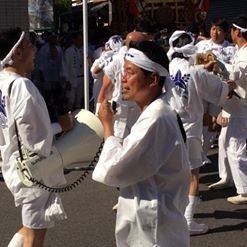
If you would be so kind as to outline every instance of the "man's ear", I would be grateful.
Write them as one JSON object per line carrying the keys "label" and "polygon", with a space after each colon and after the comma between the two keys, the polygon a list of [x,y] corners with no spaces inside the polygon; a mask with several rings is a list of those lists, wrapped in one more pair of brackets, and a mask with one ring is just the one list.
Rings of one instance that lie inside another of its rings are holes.
{"label": "man's ear", "polygon": [[22,54],[22,52],[20,48],[16,48],[13,52],[13,55],[12,55],[14,59],[16,59],[21,58]]}
{"label": "man's ear", "polygon": [[152,73],[150,77],[150,86],[157,86],[159,82],[160,76],[156,73]]}

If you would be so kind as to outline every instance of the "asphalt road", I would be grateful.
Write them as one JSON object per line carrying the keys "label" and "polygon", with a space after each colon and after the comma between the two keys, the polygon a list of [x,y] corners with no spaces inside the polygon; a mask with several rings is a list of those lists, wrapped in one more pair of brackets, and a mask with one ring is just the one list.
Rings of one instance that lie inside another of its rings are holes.
{"label": "asphalt road", "polygon": [[[45,243],[45,247],[115,247],[114,232],[115,215],[111,210],[117,199],[117,190],[92,181],[90,176],[71,192],[62,194],[63,201],[69,218],[48,231]],[[191,247],[247,247],[247,205],[238,206],[227,203],[225,198],[235,194],[235,188],[219,191],[208,191],[207,185],[217,180],[217,153],[210,156],[214,164],[205,166],[201,169],[200,188],[202,201],[197,210],[195,217],[198,222],[208,224],[210,229],[208,233],[204,235],[191,237]],[[13,234],[21,226],[20,217],[20,209],[14,207],[13,199],[11,194],[7,189],[3,181],[0,181],[0,237],[1,235],[0,247],[6,247]],[[67,174],[67,179],[71,182],[80,175],[79,171]],[[211,153],[215,153],[214,149]]]}

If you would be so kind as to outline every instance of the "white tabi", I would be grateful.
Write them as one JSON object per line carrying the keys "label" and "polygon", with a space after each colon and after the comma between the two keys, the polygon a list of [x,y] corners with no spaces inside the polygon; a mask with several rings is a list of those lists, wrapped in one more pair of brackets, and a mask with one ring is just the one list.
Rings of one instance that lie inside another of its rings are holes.
{"label": "white tabi", "polygon": [[209,102],[219,105],[222,105],[226,99],[228,92],[228,85],[220,80],[217,76],[208,72],[200,66],[191,66],[189,61],[185,59],[178,58],[174,58],[169,65],[169,70],[171,77],[171,79],[174,84],[176,88],[177,96],[180,97],[182,103],[180,108],[175,110],[179,113],[184,126],[189,143],[193,137],[193,142],[188,145],[190,150],[190,148],[193,153],[193,163],[191,159],[191,168],[194,169],[199,167],[202,165],[201,154],[201,140],[203,124],[203,118],[204,110],[203,101],[206,100]]}
{"label": "white tabi", "polygon": [[[28,149],[43,156],[47,156],[50,154],[53,137],[53,129],[50,120],[45,102],[37,89],[31,81],[14,73],[3,70],[0,74],[0,144],[3,161],[2,166],[2,171],[6,185],[14,195],[16,206],[29,202],[47,192],[37,187],[32,187],[28,188],[24,186],[17,174],[16,168],[15,167],[16,159],[19,155],[17,140],[14,122],[16,119],[19,134],[22,144]],[[65,181],[62,170],[53,176],[46,182],[48,186],[52,186],[64,183]],[[8,96],[8,90],[10,83],[15,80],[12,87],[10,99]]]}
{"label": "white tabi", "polygon": [[223,110],[230,114],[229,121],[225,138],[226,151],[234,181],[238,194],[247,194],[247,151],[246,153],[247,145],[247,80],[247,46],[245,45],[238,49],[233,60],[232,64],[225,64],[226,67],[230,74],[230,79],[232,79],[236,82],[237,86],[235,90],[239,97],[235,96],[235,95],[223,105]]}
{"label": "white tabi", "polygon": [[114,135],[120,138],[124,137],[129,133],[130,129],[137,119],[140,114],[140,110],[136,103],[124,100],[122,100],[121,89],[121,79],[123,71],[124,57],[128,47],[124,46],[119,50],[119,52],[112,57],[112,61],[104,68],[104,74],[110,78],[113,84],[113,90],[109,93],[108,98],[109,100],[116,101],[118,105],[117,111],[115,116],[114,127]]}
{"label": "white tabi", "polygon": [[118,247],[179,247],[185,247],[189,246],[189,235],[185,218],[183,214],[188,200],[187,196],[190,180],[190,172],[187,157],[187,152],[177,123],[176,116],[162,98],[158,98],[149,105],[141,114],[137,121],[131,129],[130,134],[121,142],[118,137],[111,136],[106,139],[99,161],[93,173],[93,179],[104,184],[115,187],[120,187],[116,224],[116,239]]}

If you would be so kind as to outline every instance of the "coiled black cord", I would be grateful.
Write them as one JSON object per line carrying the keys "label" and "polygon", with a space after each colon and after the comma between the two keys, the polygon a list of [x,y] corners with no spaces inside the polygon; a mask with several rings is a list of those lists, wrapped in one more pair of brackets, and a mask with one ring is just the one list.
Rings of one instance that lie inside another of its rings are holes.
{"label": "coiled black cord", "polygon": [[50,187],[37,180],[36,178],[26,176],[28,180],[29,180],[34,184],[47,191],[54,193],[61,193],[68,192],[75,188],[80,184],[82,183],[89,173],[89,170],[93,170],[95,167],[96,163],[97,163],[102,150],[103,149],[104,141],[102,141],[93,159],[83,172],[80,177],[73,182],[63,187]]}

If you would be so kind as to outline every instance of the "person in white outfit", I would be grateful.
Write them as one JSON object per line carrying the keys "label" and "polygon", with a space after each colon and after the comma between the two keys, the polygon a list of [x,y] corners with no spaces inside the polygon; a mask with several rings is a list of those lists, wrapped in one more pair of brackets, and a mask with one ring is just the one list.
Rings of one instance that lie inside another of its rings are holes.
{"label": "person in white outfit", "polygon": [[231,171],[229,163],[227,156],[227,152],[226,139],[227,128],[229,121],[230,114],[223,110],[222,110],[218,116],[217,119],[217,124],[221,126],[221,130],[220,133],[218,140],[218,147],[219,145],[218,154],[218,167],[220,180],[219,181],[208,186],[210,190],[211,189],[223,189],[228,188],[233,186],[233,180]]}
{"label": "person in white outfit", "polygon": [[154,246],[189,247],[189,233],[183,213],[187,203],[187,196],[190,180],[190,174],[186,148],[177,120],[176,113],[171,109],[162,93],[164,81],[169,75],[167,71],[168,63],[165,59],[166,55],[163,49],[153,42],[143,41],[130,48],[126,54],[122,79],[122,94],[124,99],[136,102],[141,110],[141,114],[137,121],[132,127],[130,133],[122,141],[114,135],[114,113],[109,103],[105,99],[99,110],[99,117],[103,125],[105,142],[101,155],[92,176],[94,180],[113,187],[120,187],[119,198],[115,231],[117,247],[150,247]]}
{"label": "person in white outfit", "polygon": [[68,48],[64,51],[63,64],[63,76],[65,77],[66,85],[66,92],[68,109],[71,110],[81,109],[81,108],[83,104],[84,88],[84,84],[83,61],[83,48],[82,43],[83,45],[82,33],[78,32],[78,33],[73,34],[73,44]]}
{"label": "person in white outfit", "polygon": [[[210,52],[214,54],[219,61],[223,61],[229,63],[235,52],[235,46],[225,39],[228,31],[228,24],[226,18],[216,18],[211,22],[210,35],[210,39],[201,41],[196,44],[197,48],[197,53],[206,53]],[[204,120],[205,118],[203,129],[203,162],[208,163],[212,162],[207,158],[207,154],[213,141],[215,140],[218,133],[217,128],[215,130],[216,123],[216,119],[221,110],[221,107],[206,101],[204,103],[205,113]],[[223,75],[219,75],[219,76],[223,79]]]}
{"label": "person in white outfit", "polygon": [[93,92],[93,97],[96,104],[98,96],[102,85],[102,82],[104,74],[103,68],[112,61],[112,56],[118,52],[123,45],[123,39],[118,35],[112,35],[108,40],[105,44],[105,45],[104,49],[100,55],[100,57],[95,60],[92,65],[90,70],[94,79]]}
{"label": "person in white outfit", "polygon": [[[125,54],[127,51],[131,42],[139,42],[145,40],[150,39],[150,36],[144,33],[138,31],[134,31],[127,34],[125,41],[125,45],[120,48],[119,52],[110,58],[110,63],[108,59],[105,61],[103,69],[104,73],[103,82],[98,96],[95,113],[97,114],[101,103],[106,99],[112,102],[115,102],[115,107],[117,107],[115,116],[114,117],[114,135],[121,139],[122,139],[129,134],[131,128],[136,121],[140,114],[140,110],[135,102],[127,101],[122,98],[122,94],[121,81],[122,77]],[[117,203],[113,208],[115,212],[117,208]]]}
{"label": "person in white outfit", "polygon": [[[51,124],[47,108],[44,100],[35,86],[27,77],[34,67],[34,63],[35,49],[24,32],[17,28],[0,32],[0,119],[0,146],[2,157],[2,171],[5,183],[14,196],[15,206],[22,206],[22,227],[14,236],[7,247],[42,247],[43,245],[47,228],[54,226],[54,219],[60,218],[65,219],[66,215],[63,209],[61,200],[58,195],[42,189],[37,186],[28,187],[23,184],[17,172],[16,165],[16,160],[21,157],[21,153],[26,149],[39,155],[45,157],[50,155],[53,135],[62,131],[68,131],[73,127],[72,118],[69,114],[60,119],[60,124],[57,123]],[[50,177],[47,185],[50,186],[58,185],[65,182],[62,169]],[[54,211],[53,214],[47,214],[47,210],[53,205],[52,199],[58,200],[61,211]]]}
{"label": "person in white outfit", "polygon": [[55,33],[51,33],[48,38],[48,42],[40,48],[39,55],[40,55],[39,62],[39,66],[38,68],[41,74],[41,79],[43,86],[44,91],[43,93],[49,113],[51,118],[55,120],[58,115],[60,106],[62,105],[62,83],[63,83],[61,75],[62,75],[62,63],[63,55],[62,48],[58,44],[57,40],[57,36]]}
{"label": "person in white outfit", "polygon": [[232,22],[231,34],[232,40],[236,45],[236,52],[231,64],[225,63],[225,66],[230,75],[230,79],[234,80],[237,86],[232,96],[223,106],[224,111],[229,114],[229,120],[225,135],[225,141],[226,153],[230,167],[232,176],[238,195],[226,198],[230,203],[237,204],[247,204],[247,129],[247,16],[245,15],[234,18]]}
{"label": "person in white outfit", "polygon": [[[169,68],[170,75],[176,89],[177,97],[179,97],[181,101],[181,105],[175,109],[181,117],[187,136],[187,143],[192,177],[189,194],[189,203],[186,208],[185,215],[191,235],[202,234],[208,231],[208,227],[204,224],[199,224],[195,222],[193,218],[196,207],[199,202],[199,168],[203,165],[201,156],[202,150],[201,141],[203,116],[204,112],[203,99],[219,105],[224,103],[229,92],[235,83],[228,85],[220,80],[217,76],[209,72],[200,65],[194,67],[194,61],[190,58],[196,53],[196,47],[194,44],[194,39],[191,34],[184,31],[175,31],[171,36],[169,40],[170,48],[167,54],[170,61]],[[211,68],[214,63],[210,62],[204,65],[205,68]]]}
{"label": "person in white outfit", "polygon": [[114,55],[111,59],[110,63],[106,64],[108,65],[103,68],[104,73],[103,82],[98,98],[96,108],[96,115],[98,110],[101,103],[106,99],[117,103],[117,111],[114,117],[115,118],[114,125],[114,135],[122,139],[129,133],[131,127],[137,119],[140,113],[139,107],[137,106],[135,102],[129,102],[122,98],[121,87],[121,79],[123,71],[124,58],[129,46],[130,42],[138,42],[146,39],[147,35],[140,32],[132,32],[127,34],[125,41],[125,46],[121,47],[118,53]]}

